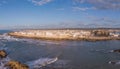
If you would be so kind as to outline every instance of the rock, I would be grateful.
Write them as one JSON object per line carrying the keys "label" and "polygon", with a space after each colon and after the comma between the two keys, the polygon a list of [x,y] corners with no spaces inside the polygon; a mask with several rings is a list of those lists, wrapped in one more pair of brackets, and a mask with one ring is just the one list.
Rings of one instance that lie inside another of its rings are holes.
{"label": "rock", "polygon": [[120,49],[115,49],[117,50],[113,50],[110,52],[115,52],[120,53]]}
{"label": "rock", "polygon": [[113,65],[117,63],[114,61],[109,61],[109,64],[113,64]]}
{"label": "rock", "polygon": [[0,58],[6,58],[7,54],[5,50],[0,50]]}
{"label": "rock", "polygon": [[109,61],[109,64],[118,65],[120,64],[120,61]]}
{"label": "rock", "polygon": [[29,69],[29,67],[28,66],[17,61],[11,61],[13,60],[9,61],[6,65],[5,63],[5,67],[7,67],[11,69]]}

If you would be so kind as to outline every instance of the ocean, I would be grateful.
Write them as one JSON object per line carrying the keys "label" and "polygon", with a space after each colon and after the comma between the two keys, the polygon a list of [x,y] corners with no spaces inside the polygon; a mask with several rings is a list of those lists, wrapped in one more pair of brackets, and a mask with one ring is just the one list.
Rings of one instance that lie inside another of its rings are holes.
{"label": "ocean", "polygon": [[[120,41],[118,40],[100,41],[93,42],[85,41],[70,41],[65,40],[61,41],[45,40],[26,39],[24,38],[15,38],[8,36],[3,33],[6,33],[10,31],[5,31],[1,30],[0,33],[3,34],[0,38],[0,47],[1,51],[3,48],[8,54],[9,59],[15,60],[28,65],[30,66],[30,69],[66,69],[120,69],[120,54],[118,53],[111,52],[111,50],[120,49]],[[109,62],[111,61],[117,61],[117,63],[115,64],[110,64]],[[48,62],[47,64],[43,66],[44,62],[45,63]],[[0,68],[1,69],[2,69],[1,65]]]}

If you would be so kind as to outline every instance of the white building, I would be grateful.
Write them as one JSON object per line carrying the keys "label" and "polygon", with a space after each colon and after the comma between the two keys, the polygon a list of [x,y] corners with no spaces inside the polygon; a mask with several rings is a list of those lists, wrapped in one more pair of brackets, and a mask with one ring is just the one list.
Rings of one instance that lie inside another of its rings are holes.
{"label": "white building", "polygon": [[113,32],[109,34],[111,35],[109,36],[118,37],[120,36],[120,33],[115,32],[114,34]]}

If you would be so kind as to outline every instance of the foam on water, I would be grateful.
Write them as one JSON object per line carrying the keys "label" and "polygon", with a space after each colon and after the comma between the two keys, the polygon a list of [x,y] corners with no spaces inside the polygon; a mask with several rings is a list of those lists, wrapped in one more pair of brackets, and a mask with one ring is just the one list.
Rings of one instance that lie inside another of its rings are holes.
{"label": "foam on water", "polygon": [[9,60],[10,62],[10,58],[9,57],[5,57],[7,58],[0,59],[0,69],[7,69],[9,68],[5,67],[5,65]]}
{"label": "foam on water", "polygon": [[[39,46],[40,45],[44,45],[49,44],[53,45],[56,44],[54,45],[64,44],[60,42],[55,41],[57,42],[53,41],[45,40],[47,41],[41,40],[37,40],[24,38],[17,38],[10,36],[5,33],[6,34],[0,35],[0,40],[6,42],[6,41],[11,42],[11,41],[24,42],[28,44],[35,44]],[[1,41],[0,43],[1,45]]]}
{"label": "foam on water", "polygon": [[109,64],[120,65],[120,60],[116,61],[110,61],[108,62]]}
{"label": "foam on water", "polygon": [[[46,66],[53,67],[51,65],[54,64],[55,66],[54,67],[60,67],[66,64],[67,63],[63,60],[58,60],[58,57],[54,57],[56,58],[41,58],[33,61],[29,61],[24,64],[27,64],[30,68],[31,69],[41,69],[41,68]],[[42,41],[38,40],[28,39],[22,38],[24,39],[19,38],[15,38],[7,35],[5,34],[4,34],[0,36],[0,47],[1,45],[0,50],[4,50],[3,49],[7,51],[9,54],[9,49],[7,48],[5,43],[3,42],[8,42],[15,41],[24,42],[28,44],[37,44],[39,47],[39,45],[52,44],[59,44],[59,43],[48,41]],[[8,69],[10,68],[6,68],[4,65],[11,60],[10,59],[8,56],[7,58],[1,59],[0,60],[0,69]]]}
{"label": "foam on water", "polygon": [[28,62],[25,64],[29,65],[30,69],[39,68],[40,68],[53,63],[57,61],[59,59],[56,57],[54,58],[41,58],[37,60]]}
{"label": "foam on water", "polygon": [[[66,65],[66,62],[62,60],[58,60],[58,58],[57,57],[53,58],[41,58],[37,60],[26,62],[28,63],[24,63],[28,65],[30,69],[43,69],[41,68],[47,66],[51,68],[53,67],[58,68],[64,67],[63,66]],[[7,57],[3,59],[0,59],[0,69],[10,69],[6,67],[5,68],[5,64],[11,60],[9,57]],[[55,65],[52,65],[53,64]],[[62,67],[61,65],[62,64]]]}
{"label": "foam on water", "polygon": [[17,41],[19,39],[9,36],[5,33],[6,34],[0,35],[0,39],[2,40],[13,41]]}

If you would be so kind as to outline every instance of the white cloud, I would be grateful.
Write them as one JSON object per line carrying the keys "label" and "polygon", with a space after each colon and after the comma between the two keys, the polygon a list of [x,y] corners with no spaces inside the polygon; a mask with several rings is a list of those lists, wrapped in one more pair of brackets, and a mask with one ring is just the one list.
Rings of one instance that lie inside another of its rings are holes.
{"label": "white cloud", "polygon": [[36,5],[43,5],[48,3],[54,0],[28,0],[30,1]]}
{"label": "white cloud", "polygon": [[98,9],[113,9],[118,10],[119,9],[120,11],[120,0],[74,0],[76,3],[81,4],[79,3],[83,4],[81,3],[86,3],[91,5],[97,8]]}
{"label": "white cloud", "polygon": [[83,11],[96,9],[95,7],[72,7],[74,11]]}

